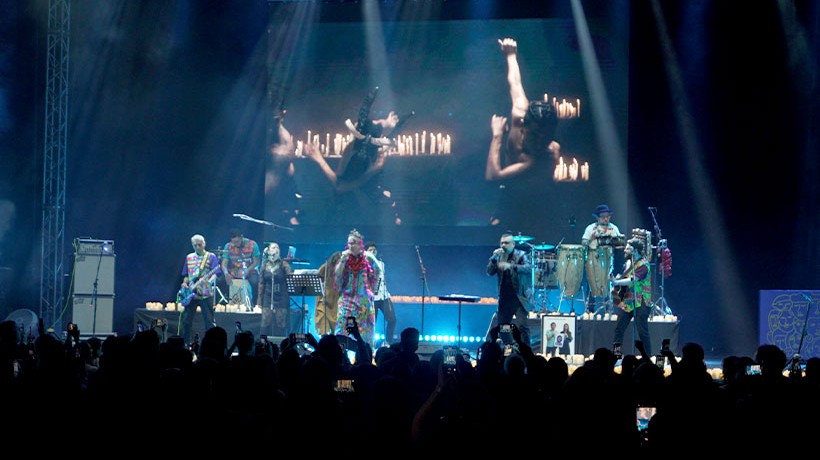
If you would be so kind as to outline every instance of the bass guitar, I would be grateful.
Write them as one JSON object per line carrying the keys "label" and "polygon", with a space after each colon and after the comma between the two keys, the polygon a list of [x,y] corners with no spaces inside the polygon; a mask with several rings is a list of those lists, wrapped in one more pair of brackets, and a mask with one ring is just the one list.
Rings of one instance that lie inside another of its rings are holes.
{"label": "bass guitar", "polygon": [[189,287],[181,287],[177,295],[177,303],[186,306],[188,305],[196,294],[198,288],[221,268],[217,266],[211,270],[192,284],[189,281]]}

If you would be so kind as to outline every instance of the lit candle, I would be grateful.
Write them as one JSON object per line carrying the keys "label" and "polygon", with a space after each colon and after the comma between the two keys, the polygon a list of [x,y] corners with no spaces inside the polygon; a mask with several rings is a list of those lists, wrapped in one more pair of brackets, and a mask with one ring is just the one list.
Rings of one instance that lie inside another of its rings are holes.
{"label": "lit candle", "polygon": [[577,117],[580,117],[580,100],[578,97],[577,102]]}
{"label": "lit candle", "polygon": [[422,153],[426,153],[426,130],[422,132],[421,139],[422,142],[421,147],[421,151]]}

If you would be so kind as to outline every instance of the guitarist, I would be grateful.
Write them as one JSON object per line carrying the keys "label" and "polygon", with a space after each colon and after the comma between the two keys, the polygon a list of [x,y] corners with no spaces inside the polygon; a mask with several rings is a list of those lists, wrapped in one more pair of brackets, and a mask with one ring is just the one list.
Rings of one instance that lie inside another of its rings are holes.
{"label": "guitarist", "polygon": [[215,326],[214,311],[214,291],[213,282],[221,272],[219,261],[216,255],[205,250],[206,242],[204,237],[197,233],[190,238],[194,251],[187,255],[181,273],[183,277],[177,301],[185,306],[181,314],[180,324],[182,331],[182,336],[186,345],[190,345],[193,320],[198,307],[201,311],[205,330]]}
{"label": "guitarist", "polygon": [[629,239],[624,248],[625,263],[623,272],[614,277],[612,281],[614,288],[612,293],[614,305],[623,310],[618,316],[613,338],[613,350],[616,355],[621,356],[621,347],[626,329],[633,317],[637,328],[637,334],[647,351],[651,349],[648,321],[651,310],[651,281],[649,275],[649,264],[644,257],[644,243],[639,239]]}

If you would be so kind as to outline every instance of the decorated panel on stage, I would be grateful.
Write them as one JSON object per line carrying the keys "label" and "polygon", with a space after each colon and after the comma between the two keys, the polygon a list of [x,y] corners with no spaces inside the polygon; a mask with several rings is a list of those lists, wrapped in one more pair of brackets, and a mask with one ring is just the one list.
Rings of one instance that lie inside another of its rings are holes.
{"label": "decorated panel on stage", "polygon": [[759,344],[776,344],[790,357],[799,354],[805,358],[816,356],[820,356],[820,290],[806,290],[802,291],[788,290],[761,290],[759,302]]}

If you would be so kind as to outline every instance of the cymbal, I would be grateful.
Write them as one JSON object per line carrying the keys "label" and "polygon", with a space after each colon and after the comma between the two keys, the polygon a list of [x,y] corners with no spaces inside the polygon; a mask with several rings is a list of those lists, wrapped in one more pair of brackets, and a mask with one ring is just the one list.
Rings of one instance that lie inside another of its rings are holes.
{"label": "cymbal", "polygon": [[223,254],[228,252],[227,250],[221,249],[214,249],[208,251],[217,254]]}
{"label": "cymbal", "polygon": [[513,240],[517,243],[523,243],[531,241],[535,238],[534,237],[522,235],[515,235],[517,236],[513,236]]}
{"label": "cymbal", "polygon": [[545,251],[554,250],[556,246],[552,245],[543,244],[541,245],[536,245],[532,246],[532,249],[537,250],[541,250]]}

